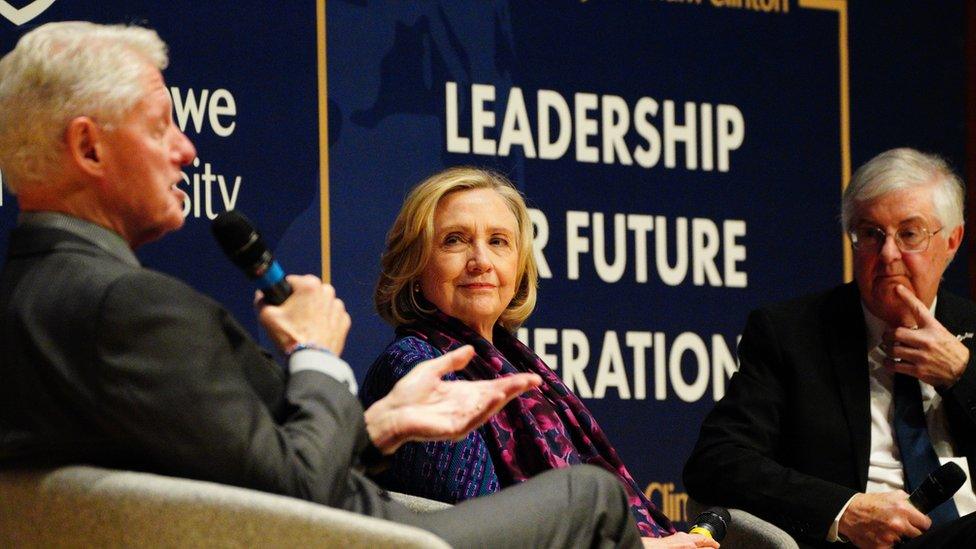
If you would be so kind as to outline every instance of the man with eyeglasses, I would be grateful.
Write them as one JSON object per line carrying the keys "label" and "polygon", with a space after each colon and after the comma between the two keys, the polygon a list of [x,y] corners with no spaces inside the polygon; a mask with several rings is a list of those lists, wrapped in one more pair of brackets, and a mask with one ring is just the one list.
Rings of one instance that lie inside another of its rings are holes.
{"label": "man with eyeglasses", "polygon": [[[704,421],[697,445],[685,468],[684,479],[690,495],[699,501],[744,509],[784,528],[805,548],[848,541],[860,547],[946,547],[973,547],[976,539],[976,497],[971,480],[976,460],[976,374],[974,346],[976,304],[939,289],[941,277],[963,240],[964,185],[941,158],[904,148],[881,153],[857,170],[842,199],[842,221],[853,247],[855,282],[750,313],[738,350],[740,365],[724,397]],[[970,475],[956,496],[926,516],[912,506],[907,497],[932,470],[953,459]]]}

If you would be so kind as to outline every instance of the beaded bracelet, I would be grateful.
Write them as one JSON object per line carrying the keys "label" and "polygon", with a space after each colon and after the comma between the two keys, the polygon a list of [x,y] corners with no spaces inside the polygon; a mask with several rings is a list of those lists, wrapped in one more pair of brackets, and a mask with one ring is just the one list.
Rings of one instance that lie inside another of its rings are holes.
{"label": "beaded bracelet", "polygon": [[330,349],[326,348],[315,343],[297,343],[285,353],[285,356],[288,357],[292,356],[296,352],[304,350],[313,350],[322,352],[326,353],[330,355],[334,355]]}

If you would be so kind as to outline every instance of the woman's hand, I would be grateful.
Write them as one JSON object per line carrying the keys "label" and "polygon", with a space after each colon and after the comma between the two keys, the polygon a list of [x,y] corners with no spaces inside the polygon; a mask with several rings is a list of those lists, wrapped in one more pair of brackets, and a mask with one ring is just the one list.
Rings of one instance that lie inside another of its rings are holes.
{"label": "woman's hand", "polygon": [[648,549],[657,548],[668,548],[693,549],[701,547],[720,548],[719,543],[712,539],[701,535],[680,532],[663,538],[642,538],[643,546]]}

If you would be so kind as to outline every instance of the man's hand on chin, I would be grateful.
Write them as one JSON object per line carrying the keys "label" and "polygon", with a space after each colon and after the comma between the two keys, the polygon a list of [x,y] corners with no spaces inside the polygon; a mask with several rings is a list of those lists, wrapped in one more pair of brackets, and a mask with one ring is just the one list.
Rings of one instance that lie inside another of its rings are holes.
{"label": "man's hand on chin", "polygon": [[931,519],[916,509],[908,500],[908,494],[902,491],[881,493],[859,494],[854,497],[839,521],[838,532],[856,546],[862,548],[877,548],[890,547],[904,538],[914,538],[925,532],[931,525]]}
{"label": "man's hand on chin", "polygon": [[961,378],[968,364],[970,353],[968,348],[936,319],[925,305],[909,290],[900,284],[895,290],[910,312],[910,317],[905,326],[888,329],[883,336],[884,349],[888,357],[884,362],[885,367],[894,372],[898,372],[917,378],[930,385],[940,388],[948,388]]}

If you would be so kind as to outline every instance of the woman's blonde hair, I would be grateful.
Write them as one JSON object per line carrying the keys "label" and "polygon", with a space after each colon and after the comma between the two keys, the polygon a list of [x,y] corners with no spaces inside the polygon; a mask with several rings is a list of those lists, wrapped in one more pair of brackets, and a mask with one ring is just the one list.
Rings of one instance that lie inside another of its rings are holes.
{"label": "woman's blonde hair", "polygon": [[537,268],[532,248],[532,225],[523,197],[509,180],[496,172],[467,166],[449,168],[428,178],[413,188],[406,198],[386,240],[386,247],[381,259],[381,272],[374,294],[374,304],[380,316],[395,326],[408,323],[432,312],[431,306],[418,299],[415,288],[430,259],[434,233],[434,216],[437,205],[448,194],[467,190],[490,189],[498,193],[517,220],[517,270],[514,296],[499,318],[498,324],[513,332],[529,317],[535,306],[537,291]]}

